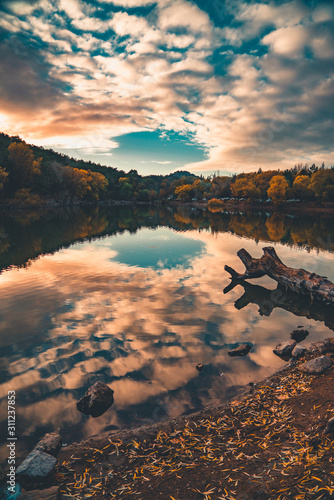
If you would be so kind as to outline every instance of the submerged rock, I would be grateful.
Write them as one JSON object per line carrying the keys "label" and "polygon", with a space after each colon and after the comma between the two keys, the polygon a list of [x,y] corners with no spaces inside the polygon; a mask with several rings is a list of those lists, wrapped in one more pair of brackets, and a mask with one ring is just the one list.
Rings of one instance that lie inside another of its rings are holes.
{"label": "submerged rock", "polygon": [[57,462],[56,458],[44,452],[36,450],[33,450],[18,468],[16,472],[17,476],[24,479],[33,480],[42,480],[47,478],[52,472]]}
{"label": "submerged rock", "polygon": [[309,331],[305,329],[295,329],[297,330],[293,330],[290,335],[292,340],[293,339],[298,343],[306,339],[306,338],[309,334]]}
{"label": "submerged rock", "polygon": [[228,352],[228,355],[233,357],[236,356],[246,356],[251,350],[252,348],[253,347],[248,344],[243,344]]}
{"label": "submerged rock", "polygon": [[77,403],[77,409],[81,412],[85,414],[90,415],[95,418],[100,416],[106,412],[112,405],[114,401],[114,396],[113,398],[114,391],[108,386],[104,383],[99,381],[92,386],[88,389],[83,398],[80,399]]}
{"label": "submerged rock", "polygon": [[305,373],[310,374],[321,374],[332,366],[332,362],[330,358],[327,356],[321,356],[319,357],[306,362],[298,367],[299,370]]}
{"label": "submerged rock", "polygon": [[292,352],[296,345],[296,341],[292,340],[284,342],[280,343],[279,343],[273,351],[276,355],[285,360],[289,360],[292,356]]}
{"label": "submerged rock", "polygon": [[47,453],[56,457],[60,450],[62,446],[62,438],[60,434],[58,433],[47,433],[38,443],[33,450],[40,451]]}

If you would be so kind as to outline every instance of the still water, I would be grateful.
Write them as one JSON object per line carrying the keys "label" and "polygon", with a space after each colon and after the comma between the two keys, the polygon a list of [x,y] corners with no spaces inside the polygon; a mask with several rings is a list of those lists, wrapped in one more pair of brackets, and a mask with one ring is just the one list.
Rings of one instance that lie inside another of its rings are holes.
{"label": "still water", "polygon": [[[279,256],[287,265],[304,268],[334,280],[333,218],[318,215],[314,218],[273,214],[213,213],[205,210],[135,207],[95,207],[43,212],[0,213],[0,344],[1,460],[6,459],[7,391],[16,390],[18,455],[25,455],[45,432],[59,429],[66,444],[107,431],[111,432],[170,418],[225,401],[242,385],[265,378],[285,363],[272,353],[277,343],[290,338],[290,331],[301,325],[309,329],[311,335],[302,343],[306,344],[334,335],[334,310],[316,308],[298,297],[282,293],[271,279],[263,278],[226,290],[231,281],[224,269],[225,263],[242,272],[243,267],[235,253],[244,246],[253,257],[261,257],[263,245],[274,245]],[[77,412],[76,403],[96,380],[105,381],[114,391],[115,403],[104,415],[95,419]],[[247,358],[230,358],[227,351],[245,341],[253,346]],[[195,370],[198,363],[205,365],[202,373]]]}

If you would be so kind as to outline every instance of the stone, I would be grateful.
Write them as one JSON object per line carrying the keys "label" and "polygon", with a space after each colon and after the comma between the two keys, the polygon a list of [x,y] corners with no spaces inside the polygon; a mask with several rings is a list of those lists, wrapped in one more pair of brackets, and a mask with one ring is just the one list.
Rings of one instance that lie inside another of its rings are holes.
{"label": "stone", "polygon": [[35,447],[34,450],[41,451],[56,457],[60,450],[62,446],[62,438],[60,434],[58,433],[47,433],[38,443]]}
{"label": "stone", "polygon": [[80,399],[77,403],[77,409],[81,412],[85,414],[90,415],[95,418],[100,416],[106,412],[110,408],[114,401],[114,396],[113,398],[114,391],[108,386],[104,383],[99,381],[92,386],[88,389],[83,398]]}
{"label": "stone", "polygon": [[228,355],[232,357],[237,356],[246,356],[251,350],[252,348],[253,347],[248,344],[243,344],[228,352]]}
{"label": "stone", "polygon": [[57,462],[56,458],[44,452],[36,450],[33,450],[18,468],[16,472],[17,476],[20,477],[33,480],[41,480],[47,478],[52,472]]}
{"label": "stone", "polygon": [[332,362],[330,358],[327,356],[320,356],[304,363],[298,367],[299,370],[305,373],[310,374],[321,374],[332,366]]}
{"label": "stone", "polygon": [[297,330],[293,330],[290,335],[292,340],[293,339],[298,343],[306,339],[306,338],[309,334],[309,331],[305,329],[295,329]]}
{"label": "stone", "polygon": [[48,489],[40,490],[27,491],[21,494],[18,498],[18,500],[62,500],[62,496],[60,492],[60,488],[58,486],[54,486]]}
{"label": "stone", "polygon": [[279,343],[273,351],[276,355],[285,360],[289,360],[292,356],[292,352],[296,345],[296,341],[292,340],[284,342],[280,343]]}
{"label": "stone", "polygon": [[304,347],[296,345],[292,351],[292,357],[297,359],[301,357],[306,353],[307,349]]}
{"label": "stone", "polygon": [[323,432],[323,434],[330,434],[334,433],[334,417],[328,421],[328,422],[326,427]]}
{"label": "stone", "polygon": [[327,338],[323,340],[324,350],[325,352],[329,352],[334,353],[334,339],[332,336],[331,338]]}

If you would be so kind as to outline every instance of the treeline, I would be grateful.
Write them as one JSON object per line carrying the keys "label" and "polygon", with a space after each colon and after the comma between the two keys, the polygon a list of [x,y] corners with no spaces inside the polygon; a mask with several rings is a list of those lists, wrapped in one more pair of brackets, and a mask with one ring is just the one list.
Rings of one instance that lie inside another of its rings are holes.
{"label": "treeline", "polygon": [[206,178],[180,171],[164,176],[160,175],[140,176],[136,170],[124,171],[94,163],[74,159],[51,150],[29,145],[18,137],[11,137],[5,134],[0,134],[0,198],[21,205],[37,206],[51,200],[64,204],[82,200],[88,201],[111,200],[138,201],[146,202],[179,200],[185,202],[206,200],[212,205],[223,203],[222,199],[232,198],[237,200],[262,201],[269,199],[278,204],[291,200],[326,202],[334,202],[334,167],[328,168],[323,165],[299,165],[284,171],[261,171],[231,176],[210,175]]}

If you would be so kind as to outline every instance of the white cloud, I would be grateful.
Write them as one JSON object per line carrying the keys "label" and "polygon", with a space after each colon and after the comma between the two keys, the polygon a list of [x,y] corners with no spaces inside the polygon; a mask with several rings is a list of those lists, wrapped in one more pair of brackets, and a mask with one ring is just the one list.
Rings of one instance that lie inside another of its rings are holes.
{"label": "white cloud", "polygon": [[123,7],[128,8],[147,6],[151,5],[157,2],[157,0],[97,0],[101,3],[111,3],[114,5]]}
{"label": "white cloud", "polygon": [[309,37],[309,33],[307,29],[303,26],[299,25],[293,27],[281,28],[271,32],[263,38],[263,44],[270,45],[271,49],[278,54],[283,56],[292,57],[297,57],[301,55],[303,50],[307,44]]}
{"label": "white cloud", "polygon": [[123,36],[130,35],[134,37],[138,37],[144,34],[149,27],[147,22],[144,18],[128,14],[124,12],[117,12],[113,17],[109,24],[110,26],[118,35]]}
{"label": "white cloud", "polygon": [[159,25],[162,29],[167,30],[178,28],[185,28],[194,33],[203,32],[209,35],[213,29],[209,17],[205,12],[200,10],[197,6],[190,2],[181,0],[177,0],[172,2],[165,8],[160,11],[159,20]]}

